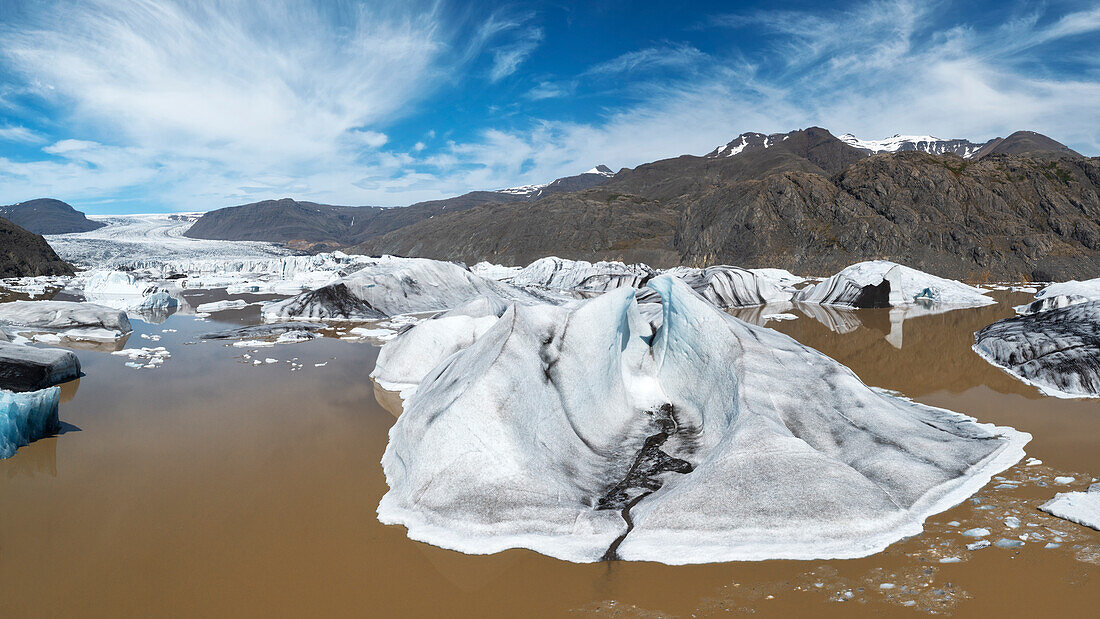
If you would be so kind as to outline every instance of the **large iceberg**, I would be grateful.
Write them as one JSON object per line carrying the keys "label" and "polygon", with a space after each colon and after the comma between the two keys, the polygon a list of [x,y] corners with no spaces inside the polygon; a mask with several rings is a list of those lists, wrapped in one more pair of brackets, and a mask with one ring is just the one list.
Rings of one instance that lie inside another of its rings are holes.
{"label": "large iceberg", "polygon": [[132,273],[100,270],[90,274],[83,288],[84,297],[90,302],[108,307],[136,312],[156,312],[177,308],[180,302],[166,290],[149,282],[139,281]]}
{"label": "large iceberg", "polygon": [[997,302],[985,295],[987,291],[960,282],[939,277],[888,261],[877,260],[853,264],[825,280],[800,290],[795,296],[795,300],[804,303],[845,306],[857,308],[896,307],[917,303],[938,304],[960,306],[980,306]]}
{"label": "large iceberg", "polygon": [[286,300],[266,305],[262,311],[265,321],[277,321],[291,319],[332,320],[372,320],[403,314],[433,312],[454,308],[479,297],[489,297],[504,303],[516,302],[533,303],[565,300],[548,293],[540,294],[482,277],[455,263],[416,258],[401,258],[386,256],[348,276],[333,283]]}
{"label": "large iceberg", "polygon": [[554,290],[574,290],[596,292],[601,292],[621,287],[637,288],[656,275],[656,271],[644,264],[635,264],[629,265],[615,261],[603,261],[592,263],[581,260],[571,260],[554,257],[546,257],[535,261],[511,277],[511,283],[518,286],[534,286]]}
{"label": "large iceberg", "polygon": [[467,315],[445,315],[422,322],[405,331],[384,346],[380,352],[371,376],[385,390],[401,392],[402,397],[408,397],[427,374],[449,356],[470,346],[496,323],[498,316],[491,314],[476,317]]}
{"label": "large iceberg", "polygon": [[724,308],[745,307],[787,302],[792,299],[792,292],[788,287],[786,276],[796,279],[788,273],[779,269],[771,270],[750,270],[732,266],[720,265],[703,268],[677,267],[666,272],[670,275],[679,278],[717,307]]}
{"label": "large iceberg", "polygon": [[1100,300],[1100,278],[1089,280],[1054,283],[1038,291],[1035,295],[1035,301],[1015,308],[1016,312],[1020,314],[1031,314],[1064,307],[1075,304],[1091,301]]}
{"label": "large iceberg", "polygon": [[[647,285],[661,297],[662,320],[656,329],[641,314],[633,289],[622,288],[571,307],[513,305],[471,345],[445,358],[425,375],[394,426],[382,463],[390,488],[377,509],[381,522],[405,525],[411,538],[470,553],[488,553],[520,546],[571,561],[595,561],[605,557],[680,563],[781,558],[857,557],[877,552],[898,539],[921,532],[923,519],[957,504],[1021,458],[1030,436],[868,388],[846,367],[778,332],[744,323],[720,311],[677,279],[662,275]],[[420,359],[423,352],[411,345],[404,353]]]}
{"label": "large iceberg", "polygon": [[8,458],[15,454],[17,449],[35,440],[55,433],[59,430],[58,412],[60,389],[56,387],[49,387],[41,390],[19,393],[0,389],[0,459]]}
{"label": "large iceberg", "polygon": [[1100,531],[1100,483],[1090,485],[1088,492],[1079,492],[1059,493],[1052,499],[1041,505],[1038,509],[1053,515]]}
{"label": "large iceberg", "polygon": [[53,332],[75,339],[108,340],[118,339],[132,330],[126,311],[86,302],[54,301],[16,301],[0,304],[0,324],[13,333]]}
{"label": "large iceberg", "polygon": [[1072,304],[1055,309],[1050,309],[1000,320],[976,332],[973,349],[987,361],[1025,382],[1034,385],[1047,395],[1059,397],[1100,397],[1100,300]]}
{"label": "large iceberg", "polygon": [[35,391],[77,378],[81,375],[80,363],[76,355],[71,351],[53,348],[38,348],[31,346],[0,341],[0,389],[12,391]]}

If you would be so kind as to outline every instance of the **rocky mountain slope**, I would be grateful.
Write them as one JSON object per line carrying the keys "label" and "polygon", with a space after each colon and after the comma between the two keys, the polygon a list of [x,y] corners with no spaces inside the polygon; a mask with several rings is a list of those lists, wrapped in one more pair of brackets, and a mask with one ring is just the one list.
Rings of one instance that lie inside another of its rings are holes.
{"label": "rocky mountain slope", "polygon": [[0,218],[0,278],[52,275],[73,275],[72,267],[60,259],[43,237],[22,228],[5,219]]}
{"label": "rocky mountain slope", "polygon": [[190,238],[220,240],[247,240],[286,243],[313,250],[320,250],[348,246],[445,213],[463,211],[477,206],[529,202],[558,193],[582,190],[605,183],[615,174],[605,166],[598,166],[584,173],[556,180],[548,184],[519,187],[493,191],[475,191],[452,198],[423,202],[399,208],[336,206],[301,201],[285,198],[220,209],[206,213],[184,234]]}
{"label": "rocky mountain slope", "polygon": [[745,267],[779,267],[810,274],[827,274],[859,260],[885,258],[948,277],[968,279],[1065,279],[1095,275],[1100,268],[1100,160],[1088,159],[1037,133],[1017,132],[968,158],[911,151],[871,155],[867,150],[855,148],[818,127],[784,134],[746,134],[705,157],[682,156],[625,170],[598,188],[549,196],[529,203],[484,205],[423,220],[363,241],[354,251],[521,265],[547,253],[574,259],[644,261],[654,266],[730,263]]}
{"label": "rocky mountain slope", "polygon": [[91,220],[68,204],[59,200],[47,198],[40,198],[6,206],[0,206],[0,216],[35,234],[60,234],[86,232],[104,227],[104,223]]}

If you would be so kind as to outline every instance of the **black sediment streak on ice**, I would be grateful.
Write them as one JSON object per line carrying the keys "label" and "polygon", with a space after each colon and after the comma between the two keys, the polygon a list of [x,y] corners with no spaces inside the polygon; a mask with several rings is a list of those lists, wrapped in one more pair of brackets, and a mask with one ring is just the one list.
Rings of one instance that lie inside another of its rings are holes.
{"label": "black sediment streak on ice", "polygon": [[659,411],[665,416],[659,422],[662,427],[661,432],[650,436],[646,439],[634,462],[623,479],[609,489],[598,502],[597,510],[619,509],[627,527],[626,531],[613,542],[603,556],[603,560],[617,560],[617,548],[632,530],[634,525],[629,511],[643,499],[660,488],[664,482],[657,476],[667,472],[686,474],[693,471],[692,463],[669,455],[659,448],[677,431],[671,404],[664,404]]}

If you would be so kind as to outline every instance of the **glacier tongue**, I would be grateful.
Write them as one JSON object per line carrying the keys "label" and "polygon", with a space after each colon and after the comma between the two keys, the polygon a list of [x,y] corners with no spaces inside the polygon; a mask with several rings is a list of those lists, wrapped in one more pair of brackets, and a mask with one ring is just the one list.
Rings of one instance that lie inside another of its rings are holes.
{"label": "glacier tongue", "polygon": [[[623,288],[571,306],[513,305],[469,346],[445,355],[420,380],[393,429],[382,463],[390,489],[378,507],[381,522],[406,525],[411,538],[475,554],[521,546],[572,561],[596,561],[610,552],[622,558],[676,563],[777,558],[855,557],[870,554],[903,537],[920,532],[923,519],[956,504],[1020,458],[1029,435],[986,425],[949,411],[927,407],[868,388],[845,367],[779,333],[729,317],[673,276],[660,276],[647,286],[661,297],[659,322],[644,319],[632,289]],[[426,345],[409,345],[405,351],[394,347],[385,366],[423,359]]]}

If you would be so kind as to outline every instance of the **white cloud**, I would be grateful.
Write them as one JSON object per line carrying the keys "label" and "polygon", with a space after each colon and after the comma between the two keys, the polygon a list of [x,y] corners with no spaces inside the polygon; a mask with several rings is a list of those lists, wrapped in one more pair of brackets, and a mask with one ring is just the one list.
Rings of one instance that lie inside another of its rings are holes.
{"label": "white cloud", "polygon": [[44,142],[45,138],[37,132],[24,126],[0,126],[0,141],[14,142],[32,144]]}
{"label": "white cloud", "polygon": [[491,81],[496,82],[514,73],[539,45],[543,38],[543,31],[539,28],[527,28],[517,40],[493,50],[493,60],[489,75]]}

